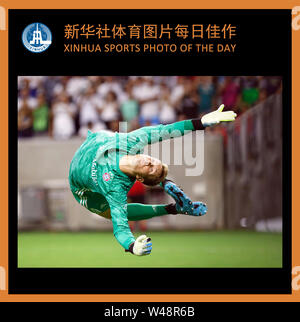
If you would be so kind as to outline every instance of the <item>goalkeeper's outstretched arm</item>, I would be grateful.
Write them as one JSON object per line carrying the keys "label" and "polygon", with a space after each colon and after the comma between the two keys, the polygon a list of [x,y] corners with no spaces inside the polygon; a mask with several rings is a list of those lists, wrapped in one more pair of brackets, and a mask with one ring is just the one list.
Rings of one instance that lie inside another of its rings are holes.
{"label": "goalkeeper's outstretched arm", "polygon": [[206,114],[200,119],[194,119],[181,121],[166,125],[151,126],[143,127],[128,134],[132,139],[136,139],[144,145],[151,144],[168,139],[179,137],[189,133],[192,131],[200,130],[204,130],[206,127],[214,125],[224,121],[226,122],[230,121],[234,121],[237,115],[232,111],[227,111],[223,112],[224,104],[222,104],[217,110],[210,113]]}
{"label": "goalkeeper's outstretched arm", "polygon": [[125,251],[131,252],[132,254],[140,256],[145,255],[149,255],[152,250],[152,243],[150,238],[144,235],[140,236],[136,239],[135,239],[132,233],[128,224],[127,201],[127,194],[121,188],[121,192],[117,190],[111,190],[106,197],[107,201],[109,202],[113,227],[114,236],[120,244],[120,245],[124,247]]}

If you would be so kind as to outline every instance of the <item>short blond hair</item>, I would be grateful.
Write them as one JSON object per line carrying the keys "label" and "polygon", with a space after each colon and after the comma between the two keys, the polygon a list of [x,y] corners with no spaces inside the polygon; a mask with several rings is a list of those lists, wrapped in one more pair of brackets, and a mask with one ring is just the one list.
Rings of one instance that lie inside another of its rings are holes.
{"label": "short blond hair", "polygon": [[162,171],[159,177],[152,177],[142,178],[144,179],[143,183],[146,185],[150,186],[154,186],[157,185],[165,179],[168,173],[168,167],[167,165],[163,163],[162,166]]}

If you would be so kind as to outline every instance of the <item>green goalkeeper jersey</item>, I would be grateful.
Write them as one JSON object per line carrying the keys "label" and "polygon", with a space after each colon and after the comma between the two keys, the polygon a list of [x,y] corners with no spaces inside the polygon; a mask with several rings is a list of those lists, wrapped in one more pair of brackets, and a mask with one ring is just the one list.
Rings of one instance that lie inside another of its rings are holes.
{"label": "green goalkeeper jersey", "polygon": [[[129,133],[112,133],[107,131],[103,131],[96,133],[89,132],[87,138],[77,151],[74,156],[70,166],[69,177],[70,187],[73,193],[79,195],[84,191],[97,193],[102,199],[102,207],[101,211],[110,208],[114,234],[119,243],[128,250],[131,243],[135,241],[128,224],[127,213],[127,194],[136,180],[128,176],[119,169],[119,161],[123,155],[135,155],[143,152],[144,147],[149,144],[155,143],[163,140],[181,136],[195,129],[191,120],[186,120],[167,125],[150,126],[139,129]],[[88,208],[87,199],[82,204]]]}

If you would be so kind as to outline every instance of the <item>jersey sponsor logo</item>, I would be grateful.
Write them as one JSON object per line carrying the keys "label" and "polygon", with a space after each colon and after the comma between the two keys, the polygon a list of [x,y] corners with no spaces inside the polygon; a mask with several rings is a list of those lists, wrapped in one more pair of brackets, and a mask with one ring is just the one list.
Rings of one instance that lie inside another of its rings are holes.
{"label": "jersey sponsor logo", "polygon": [[92,163],[91,173],[92,179],[96,186],[98,186],[97,175],[97,162],[95,158]]}
{"label": "jersey sponsor logo", "polygon": [[26,49],[34,53],[40,53],[48,49],[52,42],[52,35],[50,29],[45,25],[41,23],[32,23],[25,28],[22,35],[22,42]]}
{"label": "jersey sponsor logo", "polygon": [[106,182],[110,180],[111,178],[110,173],[106,173],[108,172],[104,173],[102,177],[105,182],[106,180]]}

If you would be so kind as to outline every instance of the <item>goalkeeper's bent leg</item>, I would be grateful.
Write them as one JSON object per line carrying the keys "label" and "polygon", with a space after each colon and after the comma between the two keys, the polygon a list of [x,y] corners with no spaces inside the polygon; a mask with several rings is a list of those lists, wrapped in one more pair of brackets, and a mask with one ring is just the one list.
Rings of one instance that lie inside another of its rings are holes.
{"label": "goalkeeper's bent leg", "polygon": [[169,214],[177,214],[176,207],[175,209],[175,204],[163,205],[147,205],[136,203],[132,203],[127,205],[128,220],[131,221],[145,220],[148,219]]}

